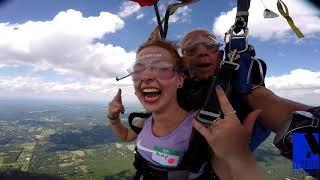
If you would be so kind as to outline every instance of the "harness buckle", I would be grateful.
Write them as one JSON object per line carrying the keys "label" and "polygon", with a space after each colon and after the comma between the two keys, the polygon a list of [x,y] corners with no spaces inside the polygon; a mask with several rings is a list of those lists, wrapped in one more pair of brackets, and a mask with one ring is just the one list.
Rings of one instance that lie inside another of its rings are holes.
{"label": "harness buckle", "polygon": [[215,120],[221,117],[221,113],[217,112],[219,113],[210,112],[203,109],[201,109],[197,114],[196,119],[201,122],[205,125],[208,126]]}
{"label": "harness buckle", "polygon": [[224,39],[225,43],[229,43],[229,48],[228,46],[229,52],[234,52],[232,51],[237,50],[237,53],[241,53],[246,51],[248,48],[248,29],[246,26],[245,20],[242,18],[237,18],[235,24],[230,28],[228,32],[225,33],[225,37]]}
{"label": "harness buckle", "polygon": [[238,34],[235,34],[235,30],[234,32],[235,27],[231,27],[229,37],[229,51],[231,52],[235,50],[237,50],[237,53],[241,53],[246,51],[248,48],[248,28],[242,29],[244,33],[240,34],[239,35],[240,31]]}
{"label": "harness buckle", "polygon": [[230,53],[228,55],[229,57],[230,55],[229,60],[223,59],[225,60],[222,60],[220,64],[220,68],[224,65],[226,64],[234,67],[233,70],[238,70],[240,66],[241,65],[237,63],[234,61],[240,57],[241,56],[237,54],[238,52],[238,50],[236,49],[234,50]]}
{"label": "harness buckle", "polygon": [[239,64],[234,62],[228,61],[223,60],[222,62],[221,60],[221,67],[225,64],[227,64],[233,66],[234,66],[234,70],[238,70],[240,66]]}

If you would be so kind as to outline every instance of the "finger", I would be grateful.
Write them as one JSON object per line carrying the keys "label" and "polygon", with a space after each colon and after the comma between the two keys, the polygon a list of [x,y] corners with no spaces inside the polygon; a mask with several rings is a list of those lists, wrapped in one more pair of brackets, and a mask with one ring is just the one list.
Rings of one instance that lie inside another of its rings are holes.
{"label": "finger", "polygon": [[121,103],[122,105],[121,91],[121,89],[119,89],[116,96],[115,95],[115,100]]}
{"label": "finger", "polygon": [[123,114],[124,114],[125,110],[123,105],[122,104],[120,112]]}
{"label": "finger", "polygon": [[228,99],[225,94],[220,85],[219,84],[216,88],[216,91],[217,95],[220,105],[221,109],[224,114],[229,113],[233,111],[234,111],[234,110],[231,104],[230,104]]}
{"label": "finger", "polygon": [[193,120],[193,127],[203,136],[208,140],[208,139],[210,135],[210,131],[200,123],[196,120],[194,118]]}
{"label": "finger", "polygon": [[115,99],[121,95],[121,89],[119,88],[116,95],[115,95],[114,99]]}
{"label": "finger", "polygon": [[225,123],[225,121],[224,121],[220,118],[219,118],[216,120],[217,121],[212,124],[212,127],[215,127],[220,126],[221,123]]}
{"label": "finger", "polygon": [[249,134],[251,134],[255,123],[257,118],[260,114],[263,111],[259,109],[260,110],[255,110],[249,114],[247,116],[243,123],[243,126],[248,130]]}

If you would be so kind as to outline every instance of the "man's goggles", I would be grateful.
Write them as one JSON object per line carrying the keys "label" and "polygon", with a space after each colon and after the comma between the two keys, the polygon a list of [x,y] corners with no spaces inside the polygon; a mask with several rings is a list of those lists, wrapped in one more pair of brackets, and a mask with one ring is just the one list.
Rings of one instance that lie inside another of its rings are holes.
{"label": "man's goggles", "polygon": [[188,56],[195,56],[199,49],[199,45],[201,45],[207,49],[209,51],[213,53],[217,53],[219,51],[219,47],[223,45],[217,41],[214,37],[210,36],[209,35],[207,39],[206,37],[206,40],[198,42],[192,43],[189,45],[183,48],[182,51],[183,55]]}

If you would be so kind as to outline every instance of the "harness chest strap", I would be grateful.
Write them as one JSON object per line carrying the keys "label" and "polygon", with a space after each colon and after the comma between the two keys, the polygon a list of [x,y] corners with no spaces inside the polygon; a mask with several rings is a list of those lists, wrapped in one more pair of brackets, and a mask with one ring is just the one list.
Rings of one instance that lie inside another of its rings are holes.
{"label": "harness chest strap", "polygon": [[184,154],[180,162],[177,167],[172,168],[168,167],[157,166],[145,159],[144,160],[143,156],[138,152],[139,140],[135,149],[135,158],[134,165],[137,170],[136,178],[137,177],[143,176],[145,180],[149,178],[153,180],[158,179],[188,179],[185,177],[189,177],[189,172],[195,173],[204,172],[196,180],[217,180],[218,178],[212,170],[211,166],[208,162],[209,158],[208,146],[205,139],[198,133],[194,130],[193,130],[188,149]]}

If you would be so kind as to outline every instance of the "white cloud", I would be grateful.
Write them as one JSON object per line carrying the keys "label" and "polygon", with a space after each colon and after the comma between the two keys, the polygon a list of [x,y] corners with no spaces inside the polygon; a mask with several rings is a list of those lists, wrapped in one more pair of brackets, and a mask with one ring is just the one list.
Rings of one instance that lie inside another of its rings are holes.
{"label": "white cloud", "polygon": [[[286,39],[289,37],[295,37],[294,33],[291,29],[286,20],[281,16],[277,18],[273,19],[264,19],[263,16],[264,7],[260,1],[251,1],[251,4],[249,12],[249,30],[250,36],[258,38],[262,40],[268,40],[272,39],[281,40]],[[319,37],[320,31],[320,18],[318,14],[317,10],[312,8],[302,0],[291,0],[285,2],[288,7],[290,15],[294,21],[297,27],[304,33],[305,37]],[[224,38],[224,33],[233,25],[235,18],[236,11],[236,7],[229,11],[221,13],[221,15],[214,20],[213,27],[213,32],[219,36]],[[276,0],[269,0],[264,2],[267,8],[279,14],[276,5]]]}
{"label": "white cloud", "polygon": [[171,16],[170,17],[169,22],[171,23],[184,22],[188,21],[190,17],[190,13],[193,11],[187,6],[185,6],[180,8]]}
{"label": "white cloud", "polygon": [[70,82],[66,83],[51,81],[47,81],[40,78],[19,76],[17,77],[0,77],[0,97],[20,96],[31,97],[57,98],[62,99],[68,99],[101,100],[105,100],[110,101],[116,93],[119,88],[121,88],[123,93],[122,94],[126,102],[136,101],[132,84],[124,83],[118,83],[113,79],[109,79],[105,80],[103,79],[91,78],[84,82]]}
{"label": "white cloud", "polygon": [[3,68],[16,68],[20,66],[17,65],[10,65],[4,64],[0,64],[0,69]]}
{"label": "white cloud", "polygon": [[[174,14],[170,16],[169,21],[169,23],[181,23],[185,22],[190,21],[190,15],[192,11],[188,6],[185,6],[178,8]],[[160,17],[164,17],[166,8],[167,6],[163,4],[159,6],[159,11],[163,11],[163,15]],[[155,22],[157,22],[156,16],[155,18],[154,16],[152,20]]]}
{"label": "white cloud", "polygon": [[[65,82],[48,81],[40,78],[19,76],[17,77],[0,77],[0,97],[16,96],[56,98],[103,100],[110,101],[114,96],[120,87],[122,91],[123,102],[138,102],[134,94],[133,86],[130,78],[117,82],[113,79],[88,78],[88,80],[80,82],[73,80]],[[315,72],[308,70],[300,69],[296,69],[287,74],[276,76],[266,77],[266,87],[278,95],[288,99],[311,105],[319,105],[320,99],[320,72]]]}
{"label": "white cloud", "polygon": [[127,17],[135,13],[139,12],[139,11],[141,8],[138,3],[137,3],[130,1],[125,1],[127,2],[123,2],[120,8],[120,11],[118,13],[119,16],[123,18]]}
{"label": "white cloud", "polygon": [[319,105],[320,101],[320,72],[314,72],[309,70],[301,69],[292,70],[289,74],[279,76],[275,76],[267,77],[265,83],[266,81],[266,87],[270,89],[275,92],[279,96],[298,101],[304,103],[316,105]]}
{"label": "white cloud", "polygon": [[33,67],[35,71],[53,70],[61,74],[84,74],[90,77],[111,78],[119,74],[119,72],[125,72],[125,67],[132,63],[135,57],[135,52],[128,52],[121,47],[108,44],[96,43],[95,41],[102,38],[105,34],[113,33],[124,27],[124,22],[117,16],[107,12],[101,12],[99,16],[83,17],[81,12],[73,10],[69,10],[58,13],[51,21],[30,21],[20,24],[0,23],[0,56],[1,66],[24,65],[28,65]]}
{"label": "white cloud", "polygon": [[144,14],[140,14],[136,16],[137,21],[138,20],[143,18],[144,16]]}

